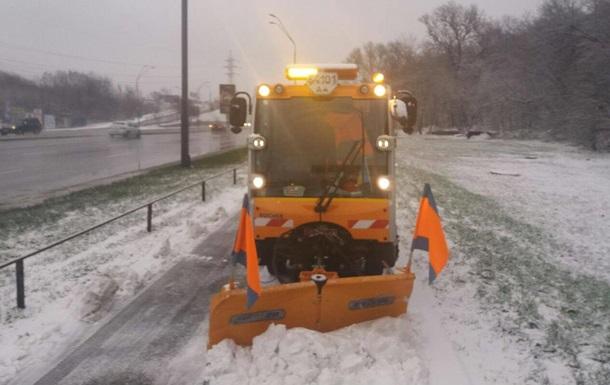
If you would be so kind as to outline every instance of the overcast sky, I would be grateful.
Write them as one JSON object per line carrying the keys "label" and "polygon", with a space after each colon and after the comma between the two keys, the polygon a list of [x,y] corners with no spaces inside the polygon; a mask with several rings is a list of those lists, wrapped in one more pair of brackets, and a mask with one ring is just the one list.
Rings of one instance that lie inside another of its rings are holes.
{"label": "overcast sky", "polygon": [[[292,60],[292,46],[277,27],[269,24],[269,12],[278,15],[296,41],[299,62],[342,62],[351,49],[367,41],[383,42],[402,37],[421,40],[425,38],[425,30],[418,18],[446,0],[308,0],[302,1],[278,0],[189,0],[190,89],[195,90],[201,86],[202,96],[207,96],[208,89],[204,82],[209,81],[215,96],[218,83],[227,82],[223,63],[231,50],[239,65],[236,81],[239,88],[248,90],[260,81],[272,82],[282,80],[284,66]],[[145,93],[164,87],[178,93],[180,70],[180,0],[0,0],[1,7],[0,18],[0,69],[18,73],[29,78],[35,78],[45,71],[68,69],[96,72],[110,77],[119,84],[134,86],[136,77],[143,65],[155,66],[142,75],[139,88]],[[519,16],[535,12],[542,0],[471,0],[463,4],[477,4],[489,16],[498,18],[504,15]]]}

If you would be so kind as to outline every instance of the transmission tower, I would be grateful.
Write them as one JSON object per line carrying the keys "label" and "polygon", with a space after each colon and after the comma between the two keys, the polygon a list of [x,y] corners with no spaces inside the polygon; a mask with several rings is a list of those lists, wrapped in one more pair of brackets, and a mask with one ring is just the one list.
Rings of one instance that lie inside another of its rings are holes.
{"label": "transmission tower", "polygon": [[227,71],[226,74],[228,78],[228,83],[230,84],[234,84],[234,79],[237,74],[236,70],[238,67],[236,64],[236,59],[233,58],[232,53],[230,50],[228,58],[225,60],[225,64],[226,63],[224,67]]}

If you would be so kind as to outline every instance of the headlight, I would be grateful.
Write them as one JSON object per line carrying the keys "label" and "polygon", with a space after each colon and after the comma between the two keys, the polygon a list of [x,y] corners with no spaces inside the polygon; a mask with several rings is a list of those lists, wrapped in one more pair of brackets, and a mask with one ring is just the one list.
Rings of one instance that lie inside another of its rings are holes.
{"label": "headlight", "polygon": [[377,180],[377,185],[381,190],[386,191],[390,189],[391,185],[390,179],[386,176],[380,176]]}
{"label": "headlight", "polygon": [[263,97],[265,97],[269,96],[270,92],[270,87],[264,84],[258,87],[258,94]]}
{"label": "headlight", "polygon": [[256,134],[250,134],[248,138],[248,147],[253,150],[261,150],[265,148],[266,146],[266,140],[262,135]]}
{"label": "headlight", "polygon": [[394,149],[395,145],[395,138],[391,136],[387,135],[382,135],[377,138],[376,142],[376,146],[378,150],[383,151],[390,151]]}
{"label": "headlight", "polygon": [[254,189],[261,189],[265,184],[265,178],[261,175],[253,175],[251,179],[251,184]]}
{"label": "headlight", "polygon": [[377,84],[374,88],[374,94],[379,97],[385,96],[386,92],[386,87],[382,84]]}

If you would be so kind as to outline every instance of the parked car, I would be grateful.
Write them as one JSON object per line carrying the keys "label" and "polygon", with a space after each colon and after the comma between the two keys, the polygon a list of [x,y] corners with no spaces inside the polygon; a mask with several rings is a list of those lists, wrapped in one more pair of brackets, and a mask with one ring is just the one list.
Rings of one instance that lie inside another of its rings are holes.
{"label": "parked car", "polygon": [[118,136],[126,138],[132,137],[133,138],[140,138],[141,134],[140,128],[136,124],[132,122],[121,121],[117,121],[112,123],[111,127],[109,129],[109,133],[110,137],[114,137]]}

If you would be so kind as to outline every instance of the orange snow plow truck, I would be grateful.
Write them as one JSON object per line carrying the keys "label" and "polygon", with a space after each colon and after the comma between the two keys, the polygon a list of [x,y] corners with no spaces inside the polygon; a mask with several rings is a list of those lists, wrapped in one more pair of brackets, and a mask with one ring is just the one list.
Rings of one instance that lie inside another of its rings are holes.
{"label": "orange snow plow truck", "polygon": [[400,91],[395,97],[380,73],[374,75],[372,81],[359,81],[358,67],[353,64],[291,65],[286,68],[287,84],[262,84],[257,87],[255,103],[246,92],[237,92],[231,102],[230,120],[232,131],[238,133],[255,105],[253,133],[248,137],[249,157],[249,206],[259,263],[277,278],[278,284],[264,287],[254,305],[248,308],[246,290],[233,284],[227,285],[211,299],[208,347],[226,338],[233,339],[237,344],[248,345],[272,323],[327,332],[352,324],[385,316],[398,316],[406,311],[414,280],[410,269],[393,269],[398,256],[398,238],[396,224],[394,150],[396,143],[394,126],[400,124],[407,133],[415,123],[416,101],[407,91]]}

